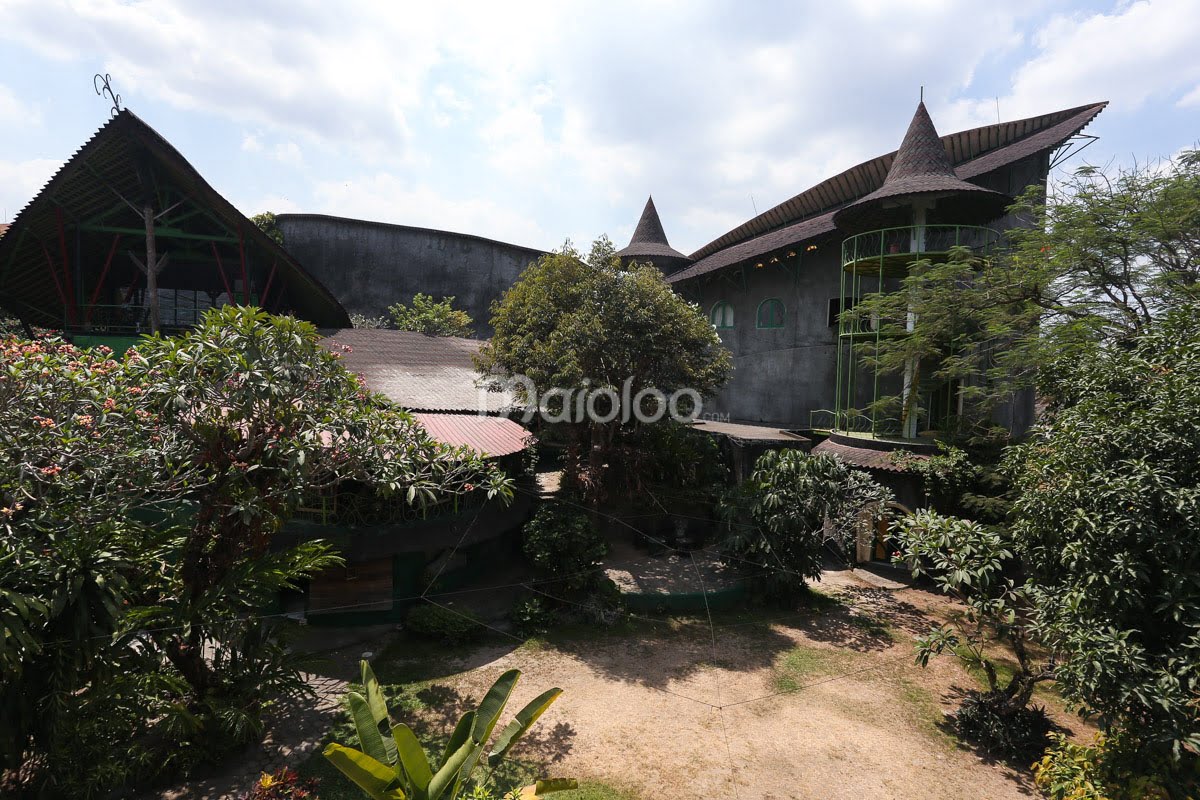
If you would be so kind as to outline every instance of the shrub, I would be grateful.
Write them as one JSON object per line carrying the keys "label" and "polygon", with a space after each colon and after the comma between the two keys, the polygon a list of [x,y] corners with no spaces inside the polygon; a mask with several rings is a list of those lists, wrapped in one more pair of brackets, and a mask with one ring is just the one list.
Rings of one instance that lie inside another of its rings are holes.
{"label": "shrub", "polygon": [[560,504],[549,504],[541,507],[523,529],[523,551],[539,574],[543,577],[553,579],[548,589],[552,593],[560,592],[575,596],[585,593],[597,585],[599,564],[608,551],[608,545],[596,529],[588,515]]}
{"label": "shrub", "polygon": [[451,610],[435,604],[424,604],[411,609],[405,620],[405,629],[417,637],[444,642],[453,645],[465,643],[478,639],[484,629],[482,621],[469,611]]}
{"label": "shrub", "polygon": [[[1127,753],[1138,751],[1138,747],[1122,740],[1130,738],[1120,732],[1107,736],[1098,733],[1091,744],[1075,744],[1059,733],[1053,737],[1054,744],[1033,767],[1036,786],[1050,800],[1165,800],[1169,797],[1195,798],[1200,773],[1194,761],[1182,771],[1162,756],[1150,763],[1129,757]],[[1184,774],[1190,768],[1190,775]]]}
{"label": "shrub", "polygon": [[243,800],[300,800],[304,798],[317,799],[316,791],[320,778],[312,777],[301,779],[295,770],[285,767],[269,774],[265,772],[252,789],[243,796]]}
{"label": "shrub", "polygon": [[885,515],[893,494],[873,480],[867,473],[852,469],[829,454],[812,455],[796,450],[771,451],[760,456],[749,479],[727,494],[719,509],[727,527],[724,550],[740,562],[753,568],[746,581],[755,596],[789,604],[807,596],[807,581],[819,579],[827,544],[849,560],[856,536],[866,520]]}
{"label": "shrub", "polygon": [[413,296],[411,308],[401,303],[390,306],[388,310],[396,329],[418,332],[433,336],[456,337],[471,337],[473,333],[473,321],[468,313],[453,307],[454,296],[443,297],[441,301],[436,301],[429,295],[418,293]]}
{"label": "shrub", "polygon": [[1011,707],[1010,699],[1001,692],[986,692],[971,691],[963,701],[954,718],[955,731],[961,738],[978,746],[990,754],[1022,764],[1029,764],[1046,749],[1053,726],[1043,708],[1034,706]]}
{"label": "shrub", "polygon": [[515,631],[518,635],[526,637],[543,635],[553,628],[558,619],[557,612],[548,599],[539,594],[519,599],[514,605],[510,613],[510,618]]}

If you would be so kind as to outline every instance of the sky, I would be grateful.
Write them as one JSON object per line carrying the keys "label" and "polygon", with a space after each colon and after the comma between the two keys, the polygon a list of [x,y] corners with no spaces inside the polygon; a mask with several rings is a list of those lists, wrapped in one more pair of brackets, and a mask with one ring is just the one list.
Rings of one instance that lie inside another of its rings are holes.
{"label": "sky", "polygon": [[672,245],[686,253],[833,174],[897,147],[923,88],[927,106],[941,134],[1108,99],[1112,104],[1086,131],[1101,138],[1074,161],[1123,166],[1169,156],[1200,142],[1200,0],[1082,2],[951,0],[781,2],[674,0],[582,2],[243,2],[0,0],[0,221],[9,221],[57,169],[108,117],[109,105],[93,90],[93,74],[108,73],[123,103],[173,143],[207,180],[247,215],[262,211],[323,213],[462,232],[547,249],[608,234],[620,248],[629,238],[648,195],[653,195]]}

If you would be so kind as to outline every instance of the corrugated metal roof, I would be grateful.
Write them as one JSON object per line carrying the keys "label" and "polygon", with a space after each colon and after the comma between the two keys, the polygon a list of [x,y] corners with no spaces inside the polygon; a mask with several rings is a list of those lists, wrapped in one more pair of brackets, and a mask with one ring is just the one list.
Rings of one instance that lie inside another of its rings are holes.
{"label": "corrugated metal roof", "polygon": [[418,412],[413,415],[434,440],[451,445],[469,447],[478,453],[491,457],[501,457],[522,451],[533,439],[532,434],[519,424],[507,418],[467,414]]}
{"label": "corrugated metal roof", "polygon": [[864,469],[899,473],[908,471],[905,467],[897,463],[896,457],[901,454],[905,457],[926,460],[930,456],[901,449],[880,449],[853,446],[838,442],[831,438],[815,446],[812,450],[813,454],[826,453],[833,455],[849,465]]}
{"label": "corrugated metal roof", "polygon": [[[832,218],[836,209],[817,199],[827,193],[844,199],[842,205],[876,190],[883,184],[895,156],[893,152],[851,168],[738,227],[692,254],[695,263],[667,278],[669,282],[676,283],[694,278],[789,247],[794,247],[835,231]],[[959,179],[970,180],[1032,155],[1058,146],[1085,127],[1106,107],[1107,101],[1014,122],[980,128],[940,137],[955,165],[955,174]],[[794,221],[772,231],[766,221],[768,214],[781,215],[785,210],[795,210]],[[1004,144],[989,149],[978,139],[971,141],[971,133],[985,133],[990,140]]]}
{"label": "corrugated metal roof", "polygon": [[512,405],[511,394],[488,391],[480,385],[472,358],[483,344],[480,340],[430,336],[409,331],[360,329],[323,330],[322,345],[342,356],[342,362],[349,370],[363,375],[369,388],[383,394],[402,407],[416,411],[433,411],[498,412]]}

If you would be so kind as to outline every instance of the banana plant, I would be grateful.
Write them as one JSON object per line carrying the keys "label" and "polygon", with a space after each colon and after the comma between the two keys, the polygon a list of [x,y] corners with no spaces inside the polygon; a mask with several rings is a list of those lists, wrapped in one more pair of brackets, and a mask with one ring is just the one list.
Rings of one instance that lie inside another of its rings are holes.
{"label": "banana plant", "polygon": [[[411,728],[402,723],[392,723],[380,686],[368,662],[361,661],[363,693],[349,692],[346,700],[358,735],[361,750],[330,742],[323,751],[324,756],[373,800],[456,800],[480,761],[485,748],[521,674],[519,670],[510,670],[501,675],[486,694],[477,709],[468,712],[460,719],[439,759],[431,762]],[[555,688],[543,693],[526,705],[501,731],[485,759],[492,770],[502,761],[513,746],[561,694],[563,690]],[[552,779],[538,782],[521,790],[520,798],[536,798],[554,792],[577,788],[576,780]]]}

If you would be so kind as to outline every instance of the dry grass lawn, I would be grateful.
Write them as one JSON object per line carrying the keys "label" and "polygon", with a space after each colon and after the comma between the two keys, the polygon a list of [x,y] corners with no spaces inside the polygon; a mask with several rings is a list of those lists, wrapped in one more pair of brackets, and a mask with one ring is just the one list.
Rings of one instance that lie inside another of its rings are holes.
{"label": "dry grass lawn", "polygon": [[[912,636],[955,609],[942,598],[915,589],[883,590],[841,573],[821,588],[842,602],[793,614],[717,615],[714,640],[706,619],[637,621],[629,631],[565,635],[516,647],[489,646],[439,665],[438,676],[424,686],[442,701],[420,712],[429,726],[446,725],[482,693],[501,671],[517,667],[525,673],[510,707],[514,709],[550,685],[565,690],[516,756],[539,765],[544,773],[601,782],[644,798],[807,798],[861,800],[884,798],[1020,798],[1036,794],[1026,772],[982,759],[945,732],[944,716],[962,692],[979,684],[951,658],[936,659],[927,670],[912,664]],[[402,644],[387,656],[396,671],[407,670]],[[1079,723],[1051,707],[1058,722],[1078,728]]]}

